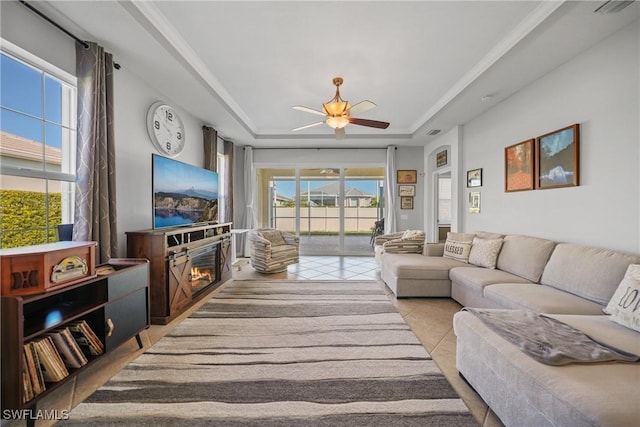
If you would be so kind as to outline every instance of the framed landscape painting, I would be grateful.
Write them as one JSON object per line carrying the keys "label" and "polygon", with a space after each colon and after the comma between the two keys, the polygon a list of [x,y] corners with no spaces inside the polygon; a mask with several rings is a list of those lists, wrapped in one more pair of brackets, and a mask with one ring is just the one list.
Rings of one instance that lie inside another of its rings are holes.
{"label": "framed landscape painting", "polygon": [[557,188],[562,187],[575,186],[579,186],[579,124],[575,124],[538,137],[536,147],[537,154],[536,161],[536,188],[541,189]]}
{"label": "framed landscape painting", "polygon": [[505,192],[509,192],[531,190],[534,188],[534,150],[535,142],[533,138],[505,148]]}
{"label": "framed landscape painting", "polygon": [[467,171],[467,187],[469,188],[482,186],[482,168],[477,168],[479,169],[475,169]]}

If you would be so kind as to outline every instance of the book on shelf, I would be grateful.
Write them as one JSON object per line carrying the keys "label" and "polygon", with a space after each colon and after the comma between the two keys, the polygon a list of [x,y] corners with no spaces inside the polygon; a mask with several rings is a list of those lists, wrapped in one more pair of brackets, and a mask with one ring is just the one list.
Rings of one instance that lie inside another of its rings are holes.
{"label": "book on shelf", "polygon": [[36,349],[45,382],[57,382],[63,379],[69,375],[68,371],[65,366],[59,354],[56,349],[50,336],[45,336],[32,342]]}
{"label": "book on shelf", "polygon": [[22,371],[23,393],[23,403],[27,402],[34,398],[33,386],[30,375],[26,357],[26,349],[23,348],[22,357],[22,361],[23,367]]}
{"label": "book on shelf", "polygon": [[44,392],[46,388],[37,351],[33,342],[28,342],[23,347],[33,391],[34,397]]}
{"label": "book on shelf", "polygon": [[[66,367],[77,369],[81,367],[87,363],[87,360],[82,353],[72,336],[70,342],[65,335],[65,331],[69,332],[67,328],[53,330],[45,335],[51,337],[54,345]],[[79,352],[82,357],[77,356]]]}
{"label": "book on shelf", "polygon": [[97,356],[104,353],[104,347],[102,343],[85,320],[80,320],[78,321],[70,322],[67,326],[76,341],[88,356]]}

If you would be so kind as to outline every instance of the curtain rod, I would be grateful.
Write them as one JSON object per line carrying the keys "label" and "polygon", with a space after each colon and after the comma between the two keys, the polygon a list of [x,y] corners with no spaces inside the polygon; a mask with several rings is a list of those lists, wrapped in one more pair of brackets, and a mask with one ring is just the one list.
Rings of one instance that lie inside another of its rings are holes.
{"label": "curtain rod", "polygon": [[77,37],[61,26],[48,17],[38,10],[23,0],[19,0],[19,2],[41,17],[67,35],[72,38],[78,43],[82,45],[85,49],[89,49],[89,44]]}
{"label": "curtain rod", "polygon": [[[310,147],[306,148],[302,147],[298,148],[290,147],[253,147],[253,150],[282,150],[286,149],[297,150],[353,150],[361,149],[372,150],[387,150],[387,147],[321,147]],[[245,150],[247,146],[243,146],[242,149]],[[394,147],[395,151],[399,147]]]}

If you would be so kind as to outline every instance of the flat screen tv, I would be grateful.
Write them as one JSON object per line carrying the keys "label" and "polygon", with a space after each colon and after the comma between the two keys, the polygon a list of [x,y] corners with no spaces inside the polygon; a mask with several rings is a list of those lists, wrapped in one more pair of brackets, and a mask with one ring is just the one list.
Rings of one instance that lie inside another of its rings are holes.
{"label": "flat screen tv", "polygon": [[153,217],[153,228],[159,228],[202,223],[218,222],[218,173],[154,154],[152,154]]}

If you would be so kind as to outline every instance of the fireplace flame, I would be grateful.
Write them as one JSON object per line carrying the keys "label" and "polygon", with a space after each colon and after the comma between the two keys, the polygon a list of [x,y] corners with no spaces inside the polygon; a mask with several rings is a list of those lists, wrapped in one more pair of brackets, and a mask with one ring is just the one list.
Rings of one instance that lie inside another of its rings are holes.
{"label": "fireplace flame", "polygon": [[212,280],[211,272],[208,270],[202,270],[202,271],[197,267],[192,267],[191,270],[191,280],[193,281],[208,280],[210,283]]}

